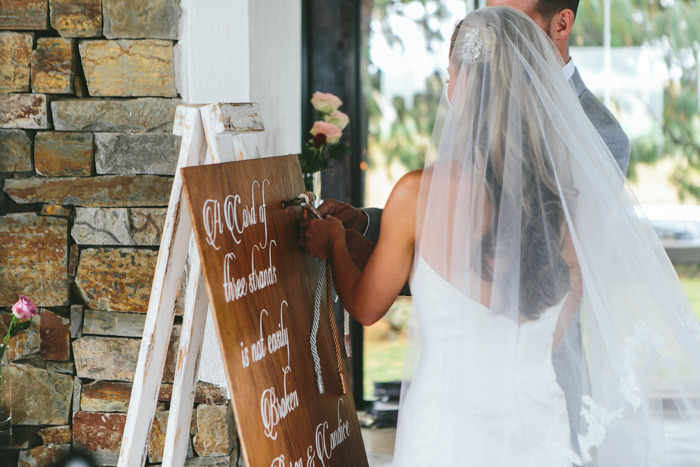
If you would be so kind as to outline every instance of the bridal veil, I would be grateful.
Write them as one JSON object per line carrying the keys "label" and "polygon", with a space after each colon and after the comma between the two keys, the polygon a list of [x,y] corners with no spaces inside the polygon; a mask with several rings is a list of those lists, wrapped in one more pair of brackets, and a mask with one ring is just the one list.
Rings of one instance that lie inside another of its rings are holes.
{"label": "bridal veil", "polygon": [[[442,100],[420,188],[414,271],[422,261],[457,292],[518,329],[542,319],[553,308],[559,314],[552,331],[541,337],[551,349],[551,366],[556,372],[556,382],[566,396],[569,437],[565,452],[552,455],[566,457],[568,465],[635,466],[668,465],[669,420],[687,420],[686,426],[700,443],[699,415],[700,381],[700,326],[692,311],[670,261],[608,148],[587,118],[571,84],[563,77],[561,59],[549,38],[527,16],[511,8],[493,7],[471,12],[462,23],[451,55],[452,81]],[[493,405],[495,396],[469,389],[478,386],[484,374],[464,374],[472,359],[490,361],[480,339],[461,343],[462,365],[455,365],[449,370],[452,377],[441,383],[463,386],[465,397],[483,397],[485,405]],[[402,401],[420,363],[425,324],[414,315],[410,320]],[[494,337],[505,348],[521,349],[509,356],[515,366],[526,350],[507,341],[519,338],[520,332]],[[539,415],[530,413],[520,419],[519,430],[528,431]],[[515,390],[527,390],[527,380],[505,377]],[[436,404],[431,407],[444,413],[444,419],[455,417],[449,404]],[[418,297],[427,285],[412,281],[412,292]],[[503,448],[508,449],[509,438],[503,437]],[[464,442],[455,434],[456,447]]]}

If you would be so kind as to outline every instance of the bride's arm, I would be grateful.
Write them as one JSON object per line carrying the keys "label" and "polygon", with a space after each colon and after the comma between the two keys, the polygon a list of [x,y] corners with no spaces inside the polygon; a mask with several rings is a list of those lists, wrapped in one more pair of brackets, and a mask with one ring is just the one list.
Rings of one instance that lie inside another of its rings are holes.
{"label": "bride's arm", "polygon": [[408,173],[400,179],[394,188],[388,200],[382,217],[379,241],[363,271],[356,266],[348,250],[345,238],[345,233],[339,220],[331,218],[325,221],[309,221],[309,223],[329,223],[324,226],[328,230],[325,254],[331,265],[336,290],[344,306],[356,320],[365,325],[370,325],[379,320],[388,310],[406,282],[408,278],[413,259],[416,219],[416,209],[420,180],[420,171]]}

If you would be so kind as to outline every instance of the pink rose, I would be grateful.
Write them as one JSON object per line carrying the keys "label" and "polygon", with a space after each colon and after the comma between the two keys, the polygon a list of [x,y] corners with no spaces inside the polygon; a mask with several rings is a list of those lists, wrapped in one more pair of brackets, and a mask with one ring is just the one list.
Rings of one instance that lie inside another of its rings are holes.
{"label": "pink rose", "polygon": [[314,108],[320,112],[325,113],[330,113],[338,109],[342,105],[342,101],[336,96],[332,94],[328,93],[315,92],[312,97],[311,102]]}
{"label": "pink rose", "polygon": [[12,307],[12,311],[15,316],[20,320],[29,318],[37,314],[37,308],[35,304],[27,297],[21,294],[19,299]]}
{"label": "pink rose", "polygon": [[332,144],[337,143],[342,135],[342,131],[336,126],[326,122],[322,121],[316,121],[311,129],[310,133],[315,137],[319,134],[325,135],[327,144]]}
{"label": "pink rose", "polygon": [[344,113],[338,110],[336,110],[324,117],[325,121],[337,127],[342,130],[348,125],[349,121],[349,117]]}

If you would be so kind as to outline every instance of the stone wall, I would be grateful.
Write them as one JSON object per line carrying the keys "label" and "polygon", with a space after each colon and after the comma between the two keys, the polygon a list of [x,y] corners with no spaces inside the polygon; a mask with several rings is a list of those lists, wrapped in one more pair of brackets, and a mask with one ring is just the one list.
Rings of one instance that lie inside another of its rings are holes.
{"label": "stone wall", "polygon": [[[100,465],[116,465],[163,222],[179,148],[179,139],[171,134],[175,109],[180,100],[175,86],[173,52],[178,36],[179,0],[1,0],[0,7],[0,251],[0,332],[4,333],[9,322],[9,308],[23,293],[39,305],[39,315],[33,318],[31,326],[10,341],[14,438],[0,447],[0,457],[10,465],[49,465],[73,448],[88,451]],[[200,382],[196,393],[188,462],[194,465],[235,465],[240,461],[230,407],[224,389]],[[148,452],[149,463],[161,461],[181,318],[177,315]]]}

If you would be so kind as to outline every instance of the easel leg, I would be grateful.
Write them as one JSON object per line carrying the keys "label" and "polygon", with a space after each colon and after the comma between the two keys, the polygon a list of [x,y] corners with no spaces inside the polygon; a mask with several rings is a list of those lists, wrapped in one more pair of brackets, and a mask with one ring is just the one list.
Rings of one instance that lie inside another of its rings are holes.
{"label": "easel leg", "polygon": [[159,253],[150,296],[148,310],[133,383],[128,413],[123,436],[118,465],[122,467],[132,467],[144,465],[146,458],[146,449],[158,397],[174,315],[174,306],[179,285],[183,276],[186,256],[180,252],[185,250],[192,230],[189,212],[184,203],[182,178],[179,168],[187,166],[200,164],[206,152],[206,142],[198,108],[187,108],[185,112],[185,121],[182,142]]}
{"label": "easel leg", "polygon": [[183,249],[191,229],[189,214],[186,209],[180,211],[180,219],[171,237],[172,241],[164,244],[171,247],[160,251],[153,283],[147,315],[137,363],[119,460],[119,466],[139,466],[145,464],[146,452],[146,444],[154,415],[165,363],[167,350],[174,317],[174,306],[178,288],[184,272],[185,255],[174,253]]}
{"label": "easel leg", "polygon": [[208,300],[199,256],[193,235],[190,240],[190,267],[182,329],[182,334],[180,340],[175,378],[169,414],[163,459],[163,465],[174,466],[184,465],[186,457],[187,443],[189,435],[197,379],[208,306]]}

